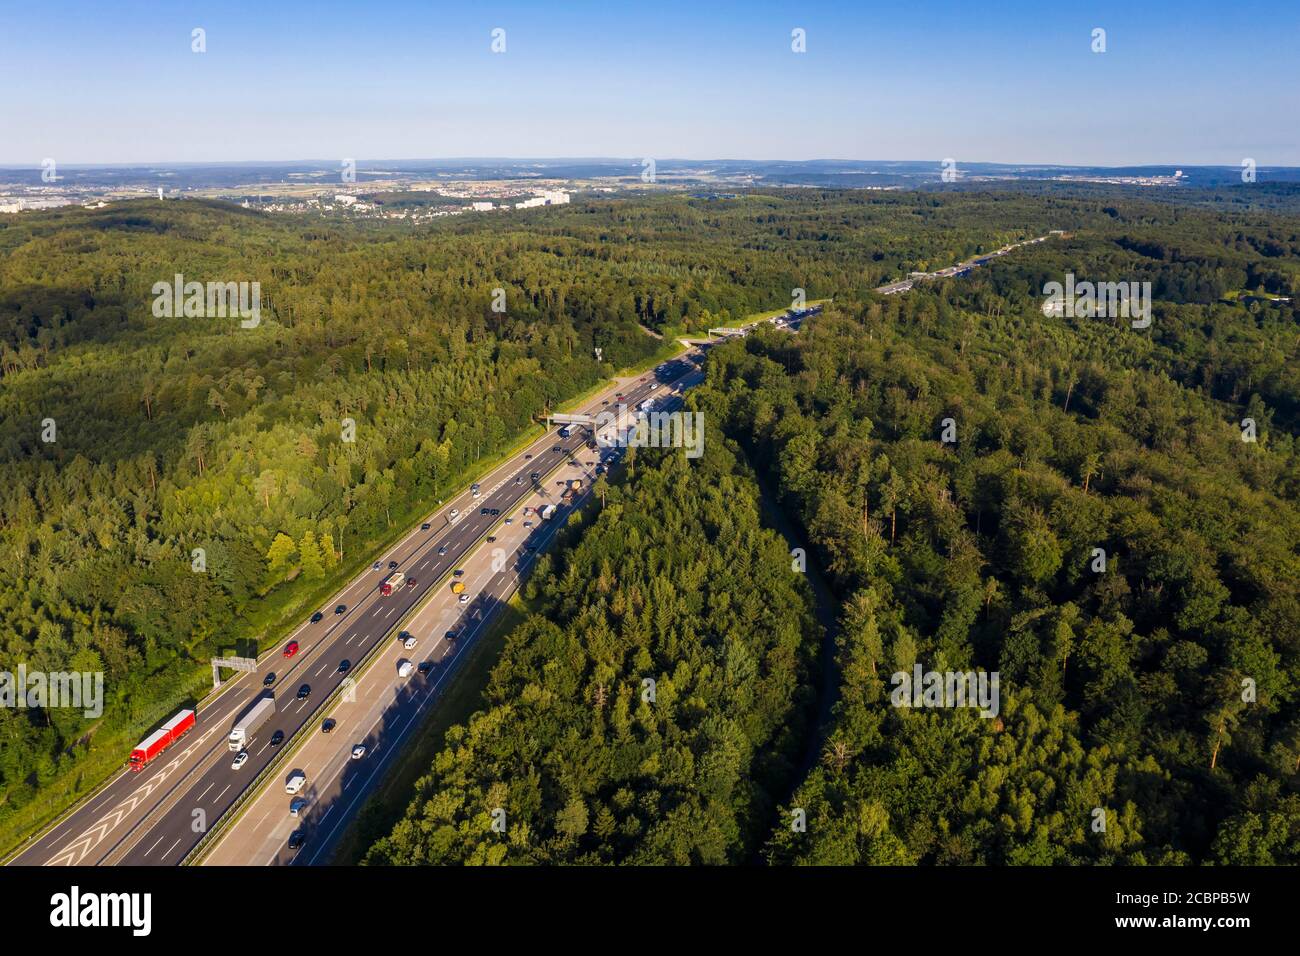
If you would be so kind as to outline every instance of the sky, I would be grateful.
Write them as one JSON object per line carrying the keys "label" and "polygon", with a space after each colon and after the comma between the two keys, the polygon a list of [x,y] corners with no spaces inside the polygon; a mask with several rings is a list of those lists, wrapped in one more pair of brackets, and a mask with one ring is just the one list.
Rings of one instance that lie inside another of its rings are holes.
{"label": "sky", "polygon": [[[1300,165],[1300,1],[1129,0],[1122,3],[908,0],[819,3],[536,0],[530,3],[246,0],[76,0],[55,4],[2,0],[0,18],[0,165],[139,163],[356,158],[541,157],[924,160],[1092,165],[1238,165],[1248,156],[1261,165]],[[205,32],[206,52],[192,52],[194,29]],[[795,29],[804,30],[806,53],[791,50]],[[1105,30],[1105,53],[1092,52],[1097,28]],[[491,50],[495,29],[504,30],[505,51]]]}

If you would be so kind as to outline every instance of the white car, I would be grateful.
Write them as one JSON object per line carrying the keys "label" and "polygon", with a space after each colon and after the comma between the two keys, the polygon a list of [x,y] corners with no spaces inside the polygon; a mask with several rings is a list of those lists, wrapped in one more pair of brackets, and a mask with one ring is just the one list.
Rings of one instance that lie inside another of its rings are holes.
{"label": "white car", "polygon": [[408,678],[414,669],[414,664],[408,660],[403,660],[399,662],[398,673],[399,678]]}
{"label": "white car", "polygon": [[454,508],[449,511],[449,516],[452,521],[459,517],[459,510]]}
{"label": "white car", "polygon": [[247,750],[241,750],[235,757],[231,766],[232,770],[239,770],[246,762],[249,756]]}
{"label": "white car", "polygon": [[659,387],[658,383],[655,383],[650,385],[650,390],[655,390]]}
{"label": "white car", "polygon": [[459,597],[459,603],[464,604],[469,602],[470,598],[468,594],[462,593]]}
{"label": "white car", "polygon": [[351,755],[351,759],[358,760],[365,756],[367,749],[364,744],[357,744],[352,748]]}
{"label": "white car", "polygon": [[413,636],[408,635],[403,643],[404,649],[412,649],[416,647],[417,643],[417,639]]}
{"label": "white car", "polygon": [[480,497],[481,493],[479,487],[473,487],[472,490],[472,497],[476,499]]}

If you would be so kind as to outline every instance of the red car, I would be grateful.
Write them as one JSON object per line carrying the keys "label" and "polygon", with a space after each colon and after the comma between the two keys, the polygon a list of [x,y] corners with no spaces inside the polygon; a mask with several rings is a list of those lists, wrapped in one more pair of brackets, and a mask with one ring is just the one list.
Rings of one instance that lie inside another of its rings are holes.
{"label": "red car", "polygon": [[290,641],[283,650],[283,658],[290,658],[296,654],[299,649],[299,645],[297,641]]}

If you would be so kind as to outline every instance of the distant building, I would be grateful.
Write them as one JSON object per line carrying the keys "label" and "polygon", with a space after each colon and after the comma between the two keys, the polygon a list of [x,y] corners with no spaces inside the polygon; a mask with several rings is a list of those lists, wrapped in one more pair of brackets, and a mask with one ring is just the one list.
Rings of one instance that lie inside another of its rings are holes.
{"label": "distant building", "polygon": [[475,211],[490,211],[494,209],[494,204],[489,201],[476,201],[472,203],[472,209]]}

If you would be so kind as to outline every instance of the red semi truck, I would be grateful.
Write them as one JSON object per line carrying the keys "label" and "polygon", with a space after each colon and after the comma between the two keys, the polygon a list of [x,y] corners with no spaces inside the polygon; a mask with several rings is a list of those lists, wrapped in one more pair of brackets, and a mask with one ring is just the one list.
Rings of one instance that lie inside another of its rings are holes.
{"label": "red semi truck", "polygon": [[182,710],[159,729],[144,740],[133,750],[130,756],[129,767],[132,772],[138,772],[175,742],[187,733],[195,725],[195,712],[191,710]]}

